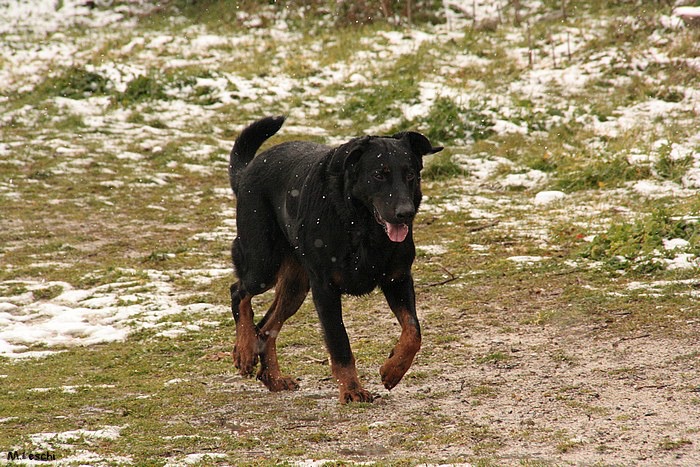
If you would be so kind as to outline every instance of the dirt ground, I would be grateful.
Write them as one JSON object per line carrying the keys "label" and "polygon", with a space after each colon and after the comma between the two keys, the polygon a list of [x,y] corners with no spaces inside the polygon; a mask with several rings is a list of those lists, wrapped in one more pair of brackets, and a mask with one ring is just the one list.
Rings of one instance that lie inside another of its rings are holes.
{"label": "dirt ground", "polygon": [[[700,436],[698,431],[700,420],[697,344],[642,335],[629,338],[614,337],[600,329],[584,328],[570,330],[520,325],[509,334],[495,333],[486,326],[471,329],[469,341],[474,352],[481,354],[498,350],[511,357],[503,363],[477,364],[468,361],[463,367],[453,368],[439,380],[430,382],[430,390],[451,392],[450,401],[441,408],[456,418],[470,419],[473,423],[497,428],[500,446],[495,456],[503,461],[527,458],[583,465],[601,464],[606,465],[697,465],[700,461]],[[495,388],[484,401],[474,404],[474,387]]]}
{"label": "dirt ground", "polygon": [[[354,342],[361,377],[370,391],[381,396],[370,408],[359,413],[338,412],[334,383],[327,378],[317,379],[301,370],[299,391],[280,395],[268,393],[262,386],[236,376],[229,379],[229,389],[236,394],[252,391],[275,406],[294,406],[301,401],[314,401],[316,406],[301,417],[299,411],[288,412],[280,423],[305,441],[322,426],[328,436],[318,457],[305,462],[312,465],[321,459],[348,462],[383,462],[401,459],[455,459],[457,464],[468,458],[476,465],[676,465],[691,466],[700,464],[700,382],[698,371],[698,344],[693,340],[665,337],[645,332],[625,335],[607,330],[606,325],[566,327],[559,324],[536,325],[519,323],[519,316],[504,309],[486,316],[468,318],[463,311],[444,309],[440,313],[450,324],[440,324],[424,319],[424,345],[407,377],[390,394],[380,386],[376,368],[362,361],[362,346]],[[459,338],[447,343],[438,343],[444,332],[460,333]],[[354,438],[350,433],[360,425],[368,431]],[[279,358],[284,359],[297,353],[294,349],[285,349]],[[305,358],[306,371],[320,362]],[[231,411],[225,416],[241,420],[241,412]],[[370,332],[351,327],[351,334]],[[389,315],[383,324],[391,326]],[[248,428],[254,431],[262,429],[253,425]]]}

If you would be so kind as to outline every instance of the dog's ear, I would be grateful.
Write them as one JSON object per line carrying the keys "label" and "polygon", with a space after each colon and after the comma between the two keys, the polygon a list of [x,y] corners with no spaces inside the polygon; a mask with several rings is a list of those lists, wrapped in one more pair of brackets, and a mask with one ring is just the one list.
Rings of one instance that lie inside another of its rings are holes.
{"label": "dog's ear", "polygon": [[420,156],[437,153],[443,149],[441,146],[433,147],[427,137],[417,132],[409,131],[405,131],[393,135],[393,138],[406,140],[413,151]]}
{"label": "dog's ear", "polygon": [[330,174],[338,175],[343,174],[350,166],[356,162],[367,148],[370,138],[369,136],[364,136],[362,137],[355,138],[333,150],[330,157],[329,170]]}

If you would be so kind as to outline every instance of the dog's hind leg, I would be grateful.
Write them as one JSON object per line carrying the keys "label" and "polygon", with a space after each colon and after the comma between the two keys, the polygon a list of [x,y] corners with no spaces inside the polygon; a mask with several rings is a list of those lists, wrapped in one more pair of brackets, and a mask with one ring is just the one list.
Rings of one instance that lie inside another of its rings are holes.
{"label": "dog's hind leg", "polygon": [[261,365],[257,377],[272,392],[298,389],[298,385],[294,379],[281,374],[277,358],[276,345],[276,340],[282,326],[287,319],[297,312],[304,300],[309,290],[309,283],[306,273],[301,266],[292,256],[288,256],[280,268],[275,289],[275,297],[273,303],[265,316],[258,325],[258,334],[261,345],[259,356]]}
{"label": "dog's hind leg", "polygon": [[253,320],[253,312],[251,304],[252,297],[253,296],[241,289],[241,284],[238,282],[231,286],[232,313],[236,324],[236,342],[234,345],[233,354],[234,364],[239,370],[241,375],[246,376],[252,376],[256,367],[258,357],[255,351],[257,336],[257,332]]}
{"label": "dog's hind leg", "polygon": [[[275,232],[272,225],[266,226],[262,223],[267,219],[263,216],[259,218],[252,217],[250,213],[256,213],[257,206],[248,207],[239,203],[238,217],[247,219],[247,222],[239,227],[239,235],[233,242],[231,252],[234,265],[239,281],[231,287],[231,303],[233,316],[236,321],[236,342],[234,346],[233,355],[235,365],[243,376],[253,376],[258,361],[259,345],[259,332],[254,323],[254,314],[251,303],[253,296],[261,294],[272,287],[283,256],[275,247]],[[250,229],[251,224],[254,228],[250,231],[244,230],[244,226]],[[262,229],[262,233],[256,231],[255,227]]]}
{"label": "dog's hind leg", "polygon": [[397,385],[411,365],[421,345],[421,333],[415,307],[415,295],[413,281],[409,273],[402,278],[392,280],[381,286],[389,305],[399,322],[402,328],[399,340],[385,362],[380,369],[380,374],[384,385],[387,389],[391,389]]}

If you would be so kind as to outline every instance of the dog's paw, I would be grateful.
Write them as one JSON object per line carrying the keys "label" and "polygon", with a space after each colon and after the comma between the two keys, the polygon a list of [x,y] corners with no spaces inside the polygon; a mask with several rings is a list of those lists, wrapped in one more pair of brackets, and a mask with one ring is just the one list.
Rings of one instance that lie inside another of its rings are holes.
{"label": "dog's paw", "polygon": [[281,375],[277,376],[273,376],[266,372],[258,372],[257,379],[259,380],[272,392],[291,391],[299,389],[299,385],[293,378]]}
{"label": "dog's paw", "polygon": [[402,361],[392,356],[390,356],[380,369],[381,380],[384,386],[387,390],[390,390],[396,386],[401,380],[410,366],[411,362]]}
{"label": "dog's paw", "polygon": [[242,351],[236,343],[233,352],[233,358],[235,367],[238,369],[240,374],[247,377],[253,376],[258,362],[258,357],[255,353],[247,351]]}
{"label": "dog's paw", "polygon": [[339,399],[342,404],[345,404],[353,402],[374,402],[374,396],[368,391],[360,387],[350,390],[340,388],[340,394]]}

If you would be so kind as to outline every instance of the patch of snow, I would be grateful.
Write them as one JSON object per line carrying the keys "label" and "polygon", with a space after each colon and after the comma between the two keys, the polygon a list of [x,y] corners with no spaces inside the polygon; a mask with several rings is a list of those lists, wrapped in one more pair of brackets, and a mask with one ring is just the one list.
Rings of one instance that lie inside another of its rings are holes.
{"label": "patch of snow", "polygon": [[186,163],[181,165],[186,169],[191,172],[198,173],[206,175],[212,175],[214,170],[213,171],[213,167],[206,166],[198,164],[188,164]]}
{"label": "patch of snow", "polygon": [[509,174],[499,181],[500,184],[505,187],[522,187],[528,189],[534,188],[544,182],[547,178],[547,174],[539,170],[529,170],[528,172],[516,174]]}
{"label": "patch of snow", "polygon": [[689,25],[695,26],[700,25],[700,6],[682,6],[676,7],[673,11],[673,16],[679,18],[684,22]]}
{"label": "patch of snow", "polygon": [[[53,354],[56,350],[31,351],[32,346],[43,345],[49,347],[82,346],[124,340],[136,328],[178,326],[175,330],[163,329],[159,335],[166,337],[174,337],[186,332],[196,332],[200,330],[200,324],[166,323],[160,322],[165,316],[181,313],[221,313],[221,307],[200,304],[180,305],[171,283],[171,276],[158,271],[147,271],[151,281],[145,284],[140,281],[124,281],[86,289],[76,289],[64,282],[14,281],[0,283],[7,285],[20,285],[30,291],[18,295],[0,296],[0,355],[12,358],[35,358]],[[54,299],[35,301],[31,291],[54,286],[63,288],[63,292]],[[222,275],[222,267],[210,270],[203,270],[198,274],[193,270],[182,272],[183,276],[202,278],[209,281]]]}
{"label": "patch of snow", "polygon": [[627,284],[627,289],[632,291],[643,290],[657,290],[676,285],[682,285],[693,286],[700,285],[700,280],[696,279],[684,279],[680,280],[662,280],[647,282],[637,281],[633,281]]}
{"label": "patch of snow", "polygon": [[57,447],[64,448],[72,442],[75,442],[81,439],[85,439],[89,441],[100,440],[116,440],[120,435],[121,431],[128,426],[106,426],[96,430],[84,430],[82,429],[70,431],[54,433],[37,433],[28,436],[31,442],[40,449],[52,450]]}
{"label": "patch of snow", "polygon": [[494,132],[501,135],[518,133],[516,134],[527,134],[529,131],[526,124],[524,122],[519,124],[506,120],[500,119],[496,119],[492,128]]}
{"label": "patch of snow", "polygon": [[560,200],[564,199],[567,195],[563,192],[559,191],[544,191],[537,193],[534,199],[534,205],[547,205]]}
{"label": "patch of snow", "polygon": [[[103,28],[118,22],[122,28],[135,27],[139,13],[147,13],[158,6],[141,0],[126,2],[118,8],[90,8],[87,3],[81,0],[65,0],[58,2],[51,0],[4,0],[0,5],[0,35],[4,36],[0,44],[0,60],[5,64],[0,69],[0,82],[12,89],[23,91],[32,89],[44,72],[51,69],[53,64],[72,64],[86,43],[98,43],[109,38],[93,34],[75,38],[64,35],[61,31],[73,26],[79,25],[87,31],[95,31],[103,34]],[[33,47],[29,38],[41,41],[41,47]]]}
{"label": "patch of snow", "polygon": [[502,157],[495,157],[478,154],[480,155],[471,156],[464,154],[455,154],[452,159],[458,163],[466,169],[471,177],[475,178],[479,181],[484,181],[493,176],[501,166],[512,167],[515,165],[510,160]]}
{"label": "patch of snow", "polygon": [[538,256],[513,256],[506,258],[510,261],[520,264],[532,264],[540,262],[548,259],[548,257]]}
{"label": "patch of snow", "polygon": [[[700,167],[695,167],[688,170],[681,180],[684,187],[690,189],[700,189]],[[700,165],[700,158],[698,158],[696,164]]]}
{"label": "patch of snow", "polygon": [[76,393],[79,389],[103,389],[114,388],[117,386],[105,384],[101,385],[94,385],[84,384],[86,385],[68,386],[63,386],[56,388],[46,388],[42,387],[32,388],[28,389],[29,392],[36,392],[40,393],[47,392],[55,390],[59,390],[67,394],[72,394]]}
{"label": "patch of snow", "polygon": [[173,385],[185,382],[189,381],[188,380],[180,378],[176,378],[165,382],[164,385],[167,386]]}
{"label": "patch of snow", "polygon": [[440,244],[436,244],[432,245],[420,245],[415,248],[420,251],[426,254],[438,256],[444,254],[448,251],[447,246]]}
{"label": "patch of snow", "polygon": [[682,19],[678,16],[661,15],[659,18],[659,21],[663,28],[670,30],[678,30],[684,28],[684,23]]}
{"label": "patch of snow", "polygon": [[683,144],[673,143],[671,146],[671,150],[669,154],[669,159],[676,161],[683,160],[687,158],[697,156],[696,152],[694,149]]}
{"label": "patch of snow", "polygon": [[683,270],[700,268],[700,258],[699,258],[693,254],[687,253],[678,254],[678,255],[671,259],[665,259],[663,260],[666,265],[666,269],[671,270]]}
{"label": "patch of snow", "polygon": [[691,244],[687,240],[678,238],[672,239],[663,239],[663,245],[665,250],[671,250],[687,248]]}
{"label": "patch of snow", "polygon": [[683,188],[674,182],[668,181],[644,180],[640,180],[635,182],[631,182],[628,184],[632,189],[636,193],[649,198],[659,198],[669,196],[674,196],[685,195]]}
{"label": "patch of snow", "polygon": [[615,116],[609,117],[607,121],[601,122],[595,119],[592,123],[592,127],[595,132],[600,135],[614,138],[627,131],[658,119],[665,119],[673,115],[686,110],[693,110],[693,104],[689,104],[683,101],[679,102],[668,102],[658,99],[650,99],[629,107],[618,109]]}

